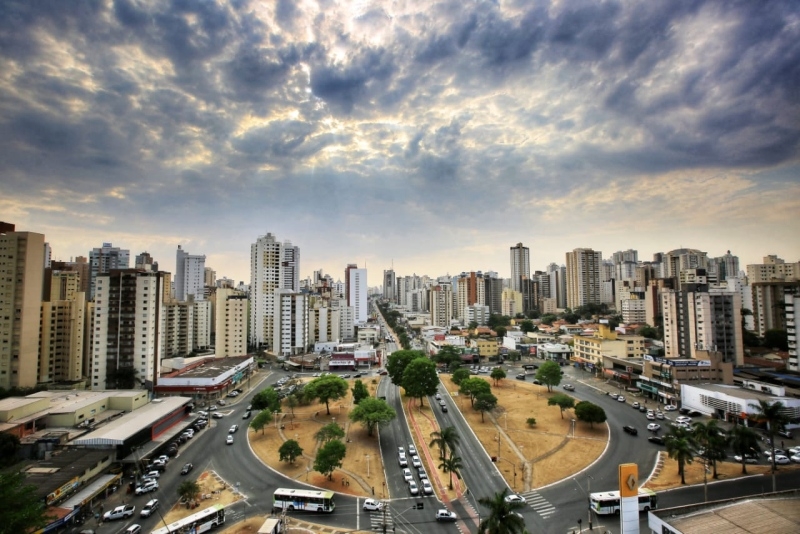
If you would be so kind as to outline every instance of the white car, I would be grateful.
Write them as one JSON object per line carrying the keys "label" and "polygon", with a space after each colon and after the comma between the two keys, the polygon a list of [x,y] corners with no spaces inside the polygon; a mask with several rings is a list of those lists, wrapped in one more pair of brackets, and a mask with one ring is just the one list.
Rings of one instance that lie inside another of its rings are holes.
{"label": "white car", "polygon": [[682,423],[691,424],[692,420],[690,417],[686,416],[680,416],[676,418],[676,422],[678,423]]}
{"label": "white car", "polygon": [[[753,464],[757,464],[758,462],[757,456],[748,454],[749,455],[745,455],[745,463]],[[735,455],[734,458],[737,462],[741,463],[742,461],[742,456],[740,455]]]}
{"label": "white car", "polygon": [[373,499],[369,498],[364,501],[362,509],[365,511],[379,511],[383,509],[383,502]]}
{"label": "white car", "polygon": [[140,485],[135,488],[135,494],[140,495],[154,491],[159,490],[159,485],[157,481],[153,479],[148,479]]}
{"label": "white car", "polygon": [[414,456],[412,455],[417,455],[417,451],[414,445],[412,444],[411,443],[408,447],[408,454]]}
{"label": "white car", "polygon": [[622,402],[624,403],[626,400],[624,396],[620,395],[617,397],[617,401]]}
{"label": "white car", "polygon": [[661,429],[661,425],[660,425],[656,423],[651,423],[647,425],[647,430],[655,432]]}
{"label": "white car", "polygon": [[665,417],[663,413],[659,411],[660,412],[656,412],[655,415],[656,419],[660,420],[664,420]]}
{"label": "white car", "polygon": [[[784,455],[776,454],[775,457],[775,463],[781,465],[785,465],[790,463],[790,459],[786,456]],[[768,461],[773,462],[772,461],[771,457],[768,457]]]}
{"label": "white car", "polygon": [[231,445],[235,442],[234,441],[233,435],[229,434],[228,433],[226,440],[226,445]]}
{"label": "white car", "polygon": [[398,459],[400,467],[406,467],[408,466],[408,462],[406,457],[404,453],[400,453]]}
{"label": "white car", "polygon": [[412,466],[416,468],[418,468],[422,467],[422,464],[418,456],[415,455],[411,457]]}
{"label": "white car", "polygon": [[140,513],[140,517],[147,517],[151,515],[158,507],[159,503],[158,499],[153,499],[148,501],[143,508]]}
{"label": "white car", "polygon": [[655,420],[656,418],[655,414],[653,413],[647,413],[646,416],[647,419],[650,420]]}
{"label": "white car", "polygon": [[673,411],[677,410],[677,407],[673,405],[669,404],[664,406],[664,410],[667,411]]}
{"label": "white car", "polygon": [[406,482],[410,482],[414,480],[413,477],[412,473],[410,469],[406,468],[407,469],[403,469],[403,476]]}
{"label": "white car", "polygon": [[424,479],[421,481],[423,493],[427,495],[429,495],[433,494],[433,488],[431,484],[428,479]]}
{"label": "white car", "polygon": [[436,512],[436,521],[444,521],[453,522],[458,520],[457,516],[455,512],[452,512],[445,509],[441,509]]}
{"label": "white car", "polygon": [[795,463],[800,463],[800,453],[796,454],[795,454],[790,457],[790,460]]}
{"label": "white car", "polygon": [[103,516],[104,521],[114,520],[127,518],[133,516],[135,509],[135,505],[125,505],[116,507],[112,510],[106,512]]}
{"label": "white car", "polygon": [[521,495],[517,494],[509,494],[504,498],[505,502],[510,503],[525,503],[526,501]]}
{"label": "white car", "polygon": [[411,495],[418,495],[419,493],[419,489],[416,482],[412,480],[408,483],[409,487],[409,492],[410,490]]}

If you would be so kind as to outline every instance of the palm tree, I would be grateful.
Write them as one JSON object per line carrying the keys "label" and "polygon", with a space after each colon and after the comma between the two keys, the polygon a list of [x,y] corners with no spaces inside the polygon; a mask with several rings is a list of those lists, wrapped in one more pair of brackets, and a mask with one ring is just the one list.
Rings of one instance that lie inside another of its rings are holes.
{"label": "palm tree", "polygon": [[713,478],[718,479],[717,466],[717,461],[725,458],[725,451],[728,444],[728,440],[722,432],[716,420],[712,420],[705,424],[698,422],[693,425],[693,436],[695,443],[703,449],[702,454],[706,461],[711,463],[713,470]]}
{"label": "palm tree", "polygon": [[179,485],[178,491],[181,501],[194,501],[201,494],[201,489],[199,485],[196,481],[192,480],[186,480]]}
{"label": "palm tree", "polygon": [[777,469],[777,465],[775,461],[775,436],[777,432],[784,429],[785,425],[790,420],[783,412],[784,405],[780,402],[771,403],[760,398],[757,405],[750,405],[759,411],[752,416],[758,422],[765,422],[767,434],[768,435],[772,461],[772,472],[774,473]]}
{"label": "palm tree", "polygon": [[437,446],[440,450],[440,459],[446,459],[448,449],[451,453],[451,457],[455,452],[455,447],[460,444],[460,438],[454,426],[450,426],[431,433],[432,440],[429,445],[430,447]]}
{"label": "palm tree", "polygon": [[444,471],[445,473],[449,473],[449,486],[450,490],[453,490],[453,481],[452,476],[454,472],[459,479],[461,478],[459,471],[463,466],[461,458],[452,454],[449,458],[443,459],[438,467]]}
{"label": "palm tree", "polygon": [[678,471],[681,478],[681,484],[686,484],[684,470],[685,464],[692,464],[694,455],[693,444],[691,435],[685,429],[678,427],[673,427],[665,437],[666,441],[666,446],[669,457],[678,461]]}
{"label": "palm tree", "polygon": [[746,469],[746,455],[752,453],[758,454],[760,451],[761,453],[758,435],[750,428],[741,424],[734,427],[731,432],[731,444],[733,451],[741,456],[742,460],[742,474],[747,474]]}
{"label": "palm tree", "polygon": [[526,505],[520,502],[507,502],[505,499],[507,495],[507,488],[504,488],[502,492],[496,493],[490,498],[481,498],[478,502],[489,508],[489,516],[480,522],[478,532],[482,534],[520,534],[525,532],[525,527],[524,518],[513,511]]}

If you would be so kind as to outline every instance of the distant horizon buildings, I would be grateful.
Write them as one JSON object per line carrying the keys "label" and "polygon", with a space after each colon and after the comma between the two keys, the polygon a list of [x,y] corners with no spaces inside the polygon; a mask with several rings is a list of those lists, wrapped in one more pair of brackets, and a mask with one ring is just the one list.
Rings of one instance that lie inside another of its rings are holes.
{"label": "distant horizon buildings", "polygon": [[510,280],[510,286],[513,291],[523,292],[523,280],[530,280],[530,259],[529,248],[524,246],[521,242],[510,248],[510,269],[511,273]]}
{"label": "distant horizon buildings", "polygon": [[92,249],[89,254],[90,272],[89,294],[88,299],[93,301],[95,294],[95,285],[97,277],[104,274],[108,274],[112,269],[129,269],[130,250],[114,247],[112,243],[108,242],[99,247]]}
{"label": "distant horizon buildings", "polygon": [[603,262],[601,252],[588,248],[578,248],[566,253],[566,284],[567,296],[566,303],[567,307],[572,309],[589,304],[601,304],[601,278],[600,273]]}
{"label": "distant horizon buildings", "polygon": [[196,301],[201,301],[205,300],[205,255],[192,255],[182,249],[179,244],[176,253],[176,265],[174,277],[174,296],[177,301],[184,302],[192,298]]}

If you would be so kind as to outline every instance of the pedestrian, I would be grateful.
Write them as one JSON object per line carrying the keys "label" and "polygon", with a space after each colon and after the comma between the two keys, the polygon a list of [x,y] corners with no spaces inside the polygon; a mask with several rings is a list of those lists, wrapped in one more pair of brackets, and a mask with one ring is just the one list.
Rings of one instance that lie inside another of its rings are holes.
{"label": "pedestrian", "polygon": [[781,448],[784,449],[785,449],[784,441],[782,439],[781,444]]}

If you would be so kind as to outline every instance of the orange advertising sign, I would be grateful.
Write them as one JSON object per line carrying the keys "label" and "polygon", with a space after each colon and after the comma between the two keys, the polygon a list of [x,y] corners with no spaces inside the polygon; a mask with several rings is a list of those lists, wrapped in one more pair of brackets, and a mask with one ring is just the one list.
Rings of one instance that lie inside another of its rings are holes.
{"label": "orange advertising sign", "polygon": [[619,464],[619,489],[621,497],[631,497],[638,496],[639,481],[638,478],[638,465],[634,463]]}

